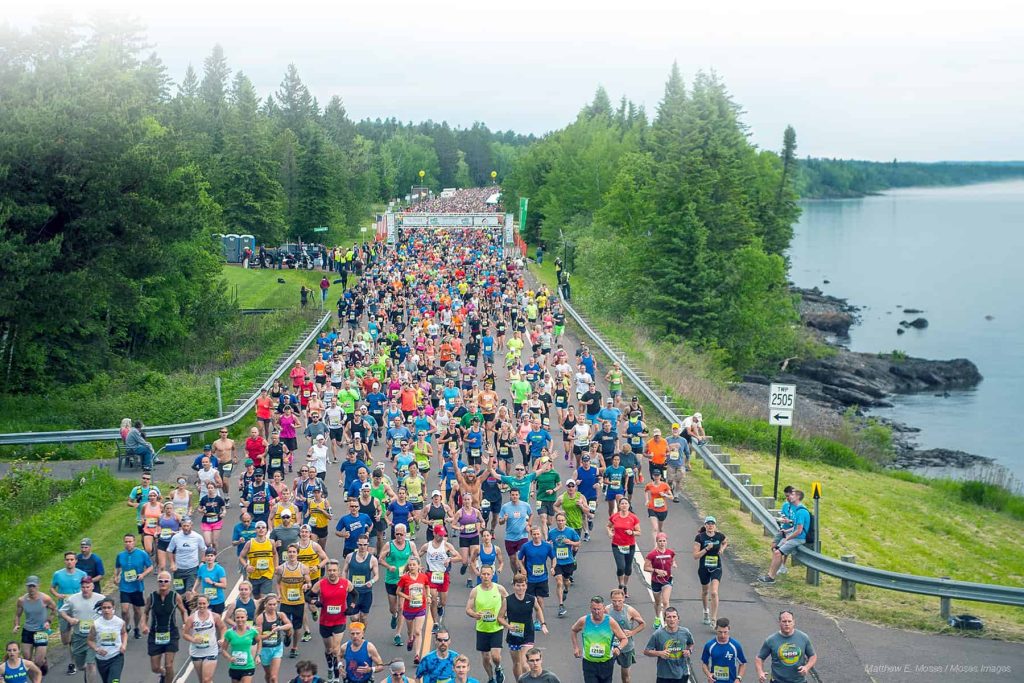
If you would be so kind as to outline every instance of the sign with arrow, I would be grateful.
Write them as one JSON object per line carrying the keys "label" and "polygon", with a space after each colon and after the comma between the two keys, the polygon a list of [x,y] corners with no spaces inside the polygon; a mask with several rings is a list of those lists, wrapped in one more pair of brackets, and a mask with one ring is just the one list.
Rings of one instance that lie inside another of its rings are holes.
{"label": "sign with arrow", "polygon": [[792,427],[795,408],[795,402],[796,386],[791,384],[774,384],[770,385],[768,408],[769,412],[769,424],[773,426],[786,427]]}
{"label": "sign with arrow", "polygon": [[791,410],[776,409],[769,412],[769,424],[773,426],[788,427],[792,426],[793,411]]}

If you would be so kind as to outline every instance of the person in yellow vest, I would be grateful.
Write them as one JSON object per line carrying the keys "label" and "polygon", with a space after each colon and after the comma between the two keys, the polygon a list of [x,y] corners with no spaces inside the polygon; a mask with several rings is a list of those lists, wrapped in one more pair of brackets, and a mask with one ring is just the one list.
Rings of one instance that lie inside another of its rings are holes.
{"label": "person in yellow vest", "polygon": [[481,583],[472,589],[467,601],[466,614],[476,621],[476,650],[481,653],[482,663],[489,679],[504,680],[504,674],[501,664],[501,655],[503,644],[503,630],[507,623],[505,614],[508,594],[504,587],[493,582],[494,568],[490,565],[483,565],[480,569],[480,577]]}
{"label": "person in yellow vest", "polygon": [[[307,567],[310,585],[314,585],[320,580],[324,567],[329,559],[322,547],[313,537],[309,524],[303,524],[300,528],[300,537],[297,543],[297,559]],[[302,642],[309,642],[312,637],[306,621],[306,614],[304,610],[302,624],[295,624],[296,638],[300,625],[303,629]],[[318,616],[313,605],[311,596],[308,592],[305,597],[310,604],[310,615],[314,621]]]}
{"label": "person in yellow vest", "polygon": [[294,631],[304,622],[305,610],[305,593],[311,588],[310,573],[309,568],[298,559],[299,549],[298,544],[294,543],[287,547],[285,561],[275,569],[275,576],[277,583],[277,592],[281,605],[281,610],[289,619],[293,625],[293,633],[285,635],[285,646],[290,647],[289,658],[297,657],[298,637]]}
{"label": "person in yellow vest", "polygon": [[257,599],[266,594],[273,592],[273,579],[276,566],[276,551],[273,543],[267,536],[267,524],[261,520],[255,524],[256,536],[248,541],[243,548],[240,557],[245,566],[248,578],[252,586],[252,594]]}

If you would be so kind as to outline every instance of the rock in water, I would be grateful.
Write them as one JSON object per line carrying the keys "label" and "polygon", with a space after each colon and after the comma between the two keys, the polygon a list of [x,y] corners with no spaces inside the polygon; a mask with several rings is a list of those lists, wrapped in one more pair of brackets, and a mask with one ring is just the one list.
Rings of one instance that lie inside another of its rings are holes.
{"label": "rock in water", "polygon": [[901,335],[905,334],[905,329],[904,329],[901,327],[896,330],[897,335]]}
{"label": "rock in water", "polygon": [[990,315],[986,315],[985,318],[985,320],[990,321],[994,319],[994,316]]}
{"label": "rock in water", "polygon": [[918,329],[922,329],[927,328],[929,324],[927,320],[923,317],[919,317],[909,322],[909,326]]}
{"label": "rock in water", "polygon": [[925,311],[919,309],[913,308],[905,308],[903,313],[910,314],[919,314],[924,312]]}

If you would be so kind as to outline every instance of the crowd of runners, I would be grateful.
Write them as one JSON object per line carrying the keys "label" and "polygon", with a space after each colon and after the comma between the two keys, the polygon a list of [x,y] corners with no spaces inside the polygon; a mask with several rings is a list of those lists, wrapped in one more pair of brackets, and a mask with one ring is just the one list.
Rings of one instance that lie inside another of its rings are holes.
{"label": "crowd of runners", "polygon": [[[125,680],[172,682],[184,657],[200,683],[209,683],[225,668],[233,681],[277,683],[283,658],[295,659],[296,682],[424,681],[612,682],[616,668],[625,683],[638,656],[656,659],[657,681],[741,681],[747,670],[747,658],[718,607],[728,539],[710,515],[693,536],[671,538],[666,522],[686,480],[692,443],[706,438],[699,412],[668,432],[649,426],[638,398],[625,396],[622,368],[600,366],[585,345],[572,353],[564,345],[565,315],[554,292],[528,284],[521,260],[506,255],[496,236],[484,231],[405,230],[396,245],[359,246],[360,277],[338,298],[339,324],[319,336],[313,361],[300,362],[256,402],[256,422],[244,440],[234,441],[226,429],[196,458],[192,471],[163,491],[146,471],[129,497],[138,523],[124,534],[122,552],[101,562],[86,538],[47,585],[32,576],[20,600],[3,673],[5,683],[42,680],[52,630],[71,653],[67,673],[85,672],[86,681],[120,682],[127,648],[146,648],[152,673],[138,672]],[[778,632],[765,639],[753,662],[759,681],[802,681],[817,657],[788,611],[780,614]],[[684,625],[670,599],[679,571],[694,571],[701,582],[703,640]],[[579,585],[576,560],[585,547],[614,562],[616,581],[610,585]],[[543,649],[554,618],[569,632],[577,667]],[[476,641],[451,642],[453,621],[473,623]],[[583,590],[590,608],[569,614],[568,596]],[[226,576],[233,562],[244,580],[232,589]],[[103,577],[116,583],[116,597],[99,594]],[[369,642],[369,627],[392,634],[386,642]],[[790,516],[800,518],[794,496]]]}
{"label": "crowd of runners", "polygon": [[411,212],[420,213],[495,213],[503,210],[500,204],[487,201],[500,191],[496,186],[460,189],[453,193],[443,194],[416,201],[406,210]]}

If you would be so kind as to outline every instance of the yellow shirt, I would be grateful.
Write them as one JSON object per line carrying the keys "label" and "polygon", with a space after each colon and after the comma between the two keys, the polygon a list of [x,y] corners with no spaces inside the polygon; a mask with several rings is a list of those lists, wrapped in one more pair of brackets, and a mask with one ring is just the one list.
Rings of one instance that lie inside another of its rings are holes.
{"label": "yellow shirt", "polygon": [[252,565],[255,569],[249,573],[249,579],[272,579],[274,574],[276,553],[273,544],[269,539],[260,543],[256,538],[252,538],[249,543],[248,564]]}
{"label": "yellow shirt", "polygon": [[304,605],[303,585],[305,581],[302,574],[302,567],[300,563],[293,569],[288,569],[286,565],[282,567],[282,575],[279,581],[279,594],[281,603],[289,605]]}

